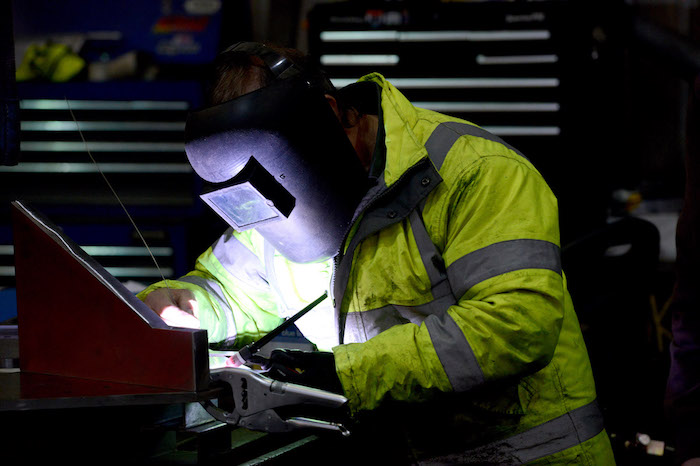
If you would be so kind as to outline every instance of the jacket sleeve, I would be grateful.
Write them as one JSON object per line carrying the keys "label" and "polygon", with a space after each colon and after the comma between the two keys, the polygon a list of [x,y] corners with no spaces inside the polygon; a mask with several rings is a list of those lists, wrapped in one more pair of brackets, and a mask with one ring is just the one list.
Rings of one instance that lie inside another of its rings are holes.
{"label": "jacket sleeve", "polygon": [[[229,229],[209,248],[197,260],[194,270],[177,280],[167,280],[167,286],[176,289],[187,289],[193,292],[198,305],[197,317],[200,322],[200,327],[208,331],[208,338],[211,343],[226,340],[242,346],[257,339],[277,326],[283,320],[279,315],[277,302],[265,275],[265,268],[261,261],[263,244],[262,239],[251,231],[240,234]],[[153,284],[137,295],[142,299],[155,289],[166,287],[166,281],[161,281]]]}
{"label": "jacket sleeve", "polygon": [[564,312],[564,287],[559,256],[559,231],[556,199],[538,172],[526,160],[507,156],[482,157],[478,162],[464,168],[458,182],[451,186],[443,186],[429,198],[423,211],[423,218],[429,234],[441,253],[454,304],[427,317],[422,324],[404,324],[395,326],[362,343],[344,345],[334,348],[338,372],[353,410],[374,409],[386,396],[398,400],[421,400],[433,390],[467,392],[507,379],[516,379],[537,371],[549,363],[557,345]]}

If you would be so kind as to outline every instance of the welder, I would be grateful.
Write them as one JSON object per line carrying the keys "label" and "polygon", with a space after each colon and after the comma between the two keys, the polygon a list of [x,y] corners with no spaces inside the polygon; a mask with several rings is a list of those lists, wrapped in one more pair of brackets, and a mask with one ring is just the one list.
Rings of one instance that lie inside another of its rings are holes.
{"label": "welder", "polygon": [[[298,321],[298,327],[319,349],[311,352],[273,351],[272,362],[295,370],[269,372],[272,377],[344,393],[354,417],[377,412],[388,417],[383,445],[396,451],[395,462],[506,464],[615,464],[598,403],[588,356],[561,266],[557,201],[540,173],[520,152],[494,135],[469,122],[415,107],[379,73],[338,90],[311,61],[295,51],[248,42],[234,45],[219,56],[210,107],[191,113],[186,126],[186,152],[193,169],[208,185],[201,198],[232,226],[197,260],[195,270],[180,279],[153,284],[138,295],[170,324],[207,328],[210,340],[243,346],[257,339],[326,290],[331,296]],[[397,449],[396,437],[406,442]]]}

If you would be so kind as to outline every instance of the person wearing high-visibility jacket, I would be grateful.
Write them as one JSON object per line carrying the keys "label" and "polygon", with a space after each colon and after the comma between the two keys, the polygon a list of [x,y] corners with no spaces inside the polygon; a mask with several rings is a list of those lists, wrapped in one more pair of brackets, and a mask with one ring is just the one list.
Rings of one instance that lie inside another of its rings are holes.
{"label": "person wearing high-visibility jacket", "polygon": [[[297,367],[317,363],[325,380],[293,380],[322,388],[337,387],[347,398],[354,415],[391,406],[411,407],[389,411],[409,440],[414,460],[428,464],[614,464],[613,454],[599,408],[590,363],[561,265],[557,201],[541,175],[525,156],[499,138],[471,123],[414,106],[380,74],[371,74],[345,89],[325,95],[365,171],[361,196],[350,203],[350,216],[334,252],[315,256],[305,248],[316,239],[309,236],[294,244],[295,231],[314,231],[310,225],[298,224],[288,230],[283,222],[295,220],[282,207],[264,215],[254,211],[265,223],[252,229],[232,228],[198,258],[195,270],[178,280],[153,284],[138,295],[167,320],[182,316],[209,332],[210,341],[234,341],[242,346],[271,330],[285,318],[327,289],[332,296],[297,322],[299,329],[320,348],[317,357],[299,358]],[[251,158],[249,141],[243,142],[254,118],[249,118],[245,132],[233,133],[215,128],[191,137],[187,154],[196,172],[216,188],[208,203],[224,217],[234,217],[233,224],[251,221],[251,196],[243,202],[223,196],[231,190],[231,173],[219,174],[222,148],[241,143]],[[274,70],[273,84],[239,98],[269,98],[286,78],[272,67],[286,58],[266,59],[267,47],[238,50],[260,58],[259,67]],[[229,120],[221,128],[234,124],[231,110],[241,102],[234,98],[187,122],[195,128],[199,117],[216,127],[212,116],[224,113]],[[252,157],[276,179],[286,179],[291,169],[280,170],[256,152]],[[269,146],[286,137],[276,136],[268,141],[264,132],[252,138],[256,144]],[[295,209],[305,201],[306,192],[294,192],[292,184],[285,186],[296,200]],[[348,124],[342,100],[351,101],[352,120]],[[353,174],[351,170],[335,174],[333,183]],[[251,174],[245,186],[259,186]],[[319,219],[336,211],[329,206]],[[317,189],[310,180],[305,191]]]}

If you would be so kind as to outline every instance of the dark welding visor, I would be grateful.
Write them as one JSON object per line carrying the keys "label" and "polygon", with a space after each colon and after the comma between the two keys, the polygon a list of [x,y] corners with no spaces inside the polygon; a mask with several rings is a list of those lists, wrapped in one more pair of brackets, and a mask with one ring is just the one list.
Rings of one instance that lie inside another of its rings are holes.
{"label": "dark welding visor", "polygon": [[323,86],[300,75],[274,82],[270,85],[221,104],[191,113],[188,118],[185,132],[187,156],[196,173],[210,184],[201,198],[236,230],[254,228],[283,255],[294,262],[308,262],[330,258],[338,252],[355,210],[367,188],[367,176],[348,138],[324,95]]}

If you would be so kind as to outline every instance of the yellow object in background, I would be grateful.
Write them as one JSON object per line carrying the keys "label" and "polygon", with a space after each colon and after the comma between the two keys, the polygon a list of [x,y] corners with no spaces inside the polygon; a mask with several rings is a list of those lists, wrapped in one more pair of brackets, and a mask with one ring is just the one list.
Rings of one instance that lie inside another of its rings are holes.
{"label": "yellow object in background", "polygon": [[52,43],[42,45],[34,44],[30,45],[26,51],[22,61],[16,71],[16,78],[18,82],[44,78],[56,82],[63,82],[68,81],[80,73],[84,68],[86,64],[82,58],[72,51],[70,47],[64,44]]}

